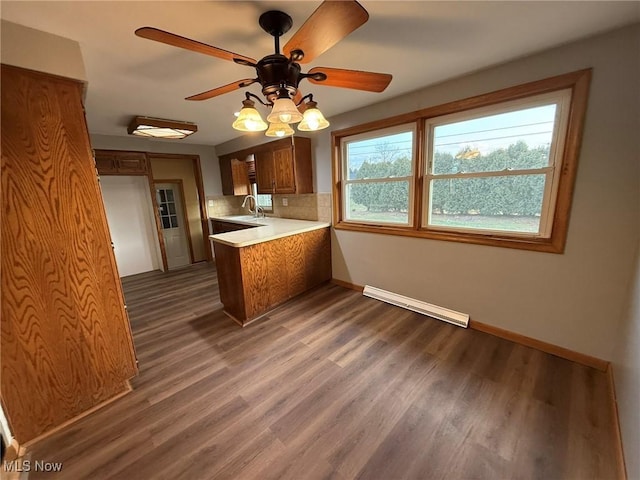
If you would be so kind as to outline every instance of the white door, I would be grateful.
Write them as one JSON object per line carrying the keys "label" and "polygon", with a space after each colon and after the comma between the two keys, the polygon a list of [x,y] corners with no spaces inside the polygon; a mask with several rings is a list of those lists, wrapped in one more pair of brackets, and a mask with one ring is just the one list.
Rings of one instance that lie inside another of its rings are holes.
{"label": "white door", "polygon": [[179,184],[169,183],[164,184],[155,184],[157,201],[167,259],[168,268],[172,269],[190,264],[189,246],[185,226],[184,212],[182,202],[182,192]]}

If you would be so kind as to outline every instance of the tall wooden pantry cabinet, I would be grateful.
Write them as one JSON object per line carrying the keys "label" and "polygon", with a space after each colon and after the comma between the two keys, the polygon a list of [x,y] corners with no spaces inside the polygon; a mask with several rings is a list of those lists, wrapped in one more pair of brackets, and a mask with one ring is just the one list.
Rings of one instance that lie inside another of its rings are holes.
{"label": "tall wooden pantry cabinet", "polygon": [[1,365],[0,380],[2,404],[14,437],[23,445],[129,389],[128,380],[138,372],[135,353],[87,130],[82,102],[82,82],[6,65],[1,66],[1,140],[2,144],[1,197]]}

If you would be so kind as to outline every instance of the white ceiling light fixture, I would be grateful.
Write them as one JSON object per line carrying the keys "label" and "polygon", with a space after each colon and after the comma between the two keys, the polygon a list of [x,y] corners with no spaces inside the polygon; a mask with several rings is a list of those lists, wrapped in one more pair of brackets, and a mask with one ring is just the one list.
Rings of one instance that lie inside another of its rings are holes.
{"label": "white ceiling light fixture", "polygon": [[141,116],[134,116],[128,127],[128,133],[131,135],[150,138],[171,139],[182,139],[198,131],[197,124],[187,122],[163,119]]}

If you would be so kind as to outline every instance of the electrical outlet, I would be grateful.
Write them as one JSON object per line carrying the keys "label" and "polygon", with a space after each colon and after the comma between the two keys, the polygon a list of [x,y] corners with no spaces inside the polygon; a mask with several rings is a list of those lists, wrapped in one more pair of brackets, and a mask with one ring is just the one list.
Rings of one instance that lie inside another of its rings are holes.
{"label": "electrical outlet", "polygon": [[282,206],[288,206],[288,199],[286,198],[282,198]]}

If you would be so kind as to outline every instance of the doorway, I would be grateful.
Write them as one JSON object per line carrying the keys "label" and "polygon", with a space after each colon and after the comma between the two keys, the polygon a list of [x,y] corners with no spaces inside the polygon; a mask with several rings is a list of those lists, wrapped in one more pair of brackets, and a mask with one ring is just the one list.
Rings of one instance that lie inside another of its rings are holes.
{"label": "doorway", "polygon": [[170,182],[154,183],[160,225],[166,252],[167,266],[169,270],[188,265],[193,263],[193,254],[190,239],[189,225],[186,219],[185,205],[182,181],[176,180]]}

